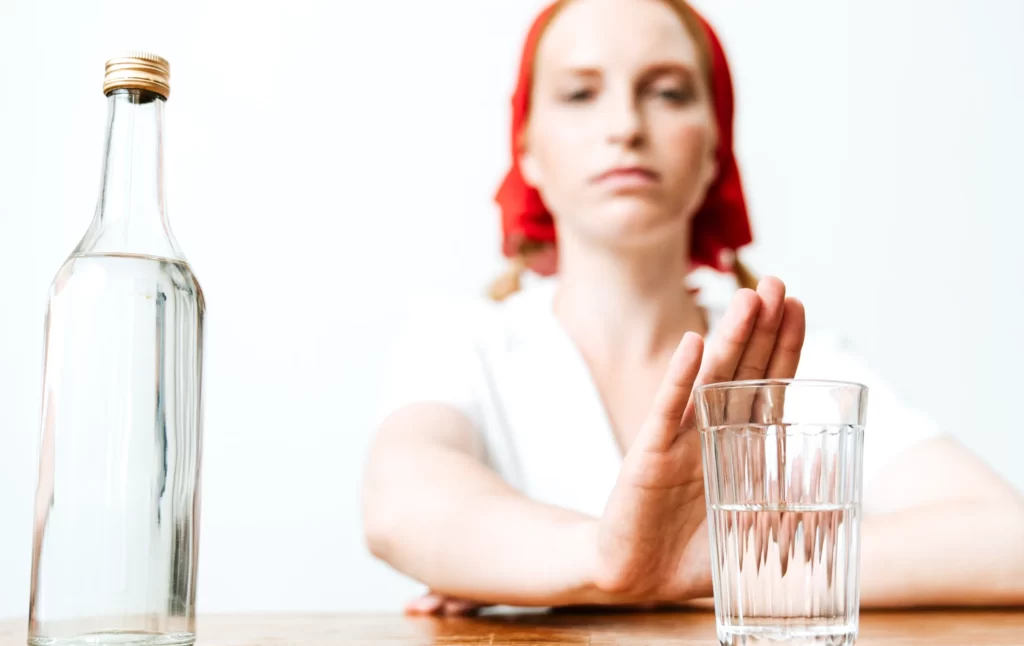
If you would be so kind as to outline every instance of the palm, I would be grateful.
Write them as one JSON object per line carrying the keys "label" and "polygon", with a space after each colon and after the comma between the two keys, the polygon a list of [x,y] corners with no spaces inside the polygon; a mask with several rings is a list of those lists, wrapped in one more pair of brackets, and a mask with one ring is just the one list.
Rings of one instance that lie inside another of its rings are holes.
{"label": "palm", "polygon": [[746,289],[737,294],[721,325],[721,333],[703,354],[703,343],[698,335],[687,334],[675,354],[646,424],[627,454],[602,518],[599,548],[600,578],[606,587],[645,601],[675,601],[710,594],[710,569],[700,439],[695,424],[691,393],[696,385],[737,379],[782,378],[794,376],[804,336],[804,314],[799,301],[785,299],[784,285],[776,279],[764,279],[756,293]]}
{"label": "palm", "polygon": [[[635,593],[644,598],[652,596],[661,601],[685,595],[685,590],[680,590],[670,581],[663,581],[662,573],[677,571],[682,566],[684,554],[673,545],[690,545],[705,519],[704,489],[700,469],[700,451],[695,442],[688,438],[662,453],[630,452],[624,461],[619,480],[605,509],[605,519],[615,521],[605,523],[601,547],[603,551],[621,554],[626,561],[620,565],[628,572],[628,580],[619,583],[622,587],[637,588]],[[685,433],[696,438],[696,431]]]}

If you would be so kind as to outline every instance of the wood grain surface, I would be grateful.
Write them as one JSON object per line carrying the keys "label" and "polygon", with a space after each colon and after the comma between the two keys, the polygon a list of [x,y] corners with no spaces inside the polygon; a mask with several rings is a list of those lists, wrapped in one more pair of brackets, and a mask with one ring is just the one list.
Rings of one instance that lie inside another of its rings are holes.
{"label": "wood grain surface", "polygon": [[[681,646],[717,646],[713,614],[703,612],[639,614],[513,614],[464,619],[407,618],[396,616],[318,615],[244,615],[200,617],[198,629],[198,646],[403,646],[501,644],[624,646],[676,645]],[[1024,612],[995,611],[913,612],[863,613],[858,646],[1024,646]],[[0,646],[24,646],[26,634],[24,621],[0,622]]]}

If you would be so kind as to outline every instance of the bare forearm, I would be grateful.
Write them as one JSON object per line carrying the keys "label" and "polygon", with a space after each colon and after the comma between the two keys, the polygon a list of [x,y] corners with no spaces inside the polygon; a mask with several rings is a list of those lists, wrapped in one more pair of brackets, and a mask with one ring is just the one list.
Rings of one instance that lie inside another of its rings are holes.
{"label": "bare forearm", "polygon": [[407,457],[394,453],[389,456],[389,469],[402,471],[401,480],[379,478],[383,486],[371,487],[366,501],[368,522],[377,527],[368,529],[372,549],[383,560],[437,592],[485,603],[531,606],[552,606],[611,602],[591,584],[595,544],[596,523],[593,519],[528,500],[470,457],[452,451],[431,449],[429,457],[410,451]]}
{"label": "bare forearm", "polygon": [[1012,500],[1008,503],[956,503],[865,517],[862,530],[861,602],[866,607],[896,607],[938,605],[1024,605],[1024,507]]}

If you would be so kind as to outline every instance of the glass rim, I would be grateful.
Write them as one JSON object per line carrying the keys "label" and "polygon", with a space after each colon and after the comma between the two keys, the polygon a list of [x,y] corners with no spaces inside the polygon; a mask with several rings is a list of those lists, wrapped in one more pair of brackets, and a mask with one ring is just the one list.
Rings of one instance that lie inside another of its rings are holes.
{"label": "glass rim", "polygon": [[702,385],[694,389],[693,394],[697,395],[701,393],[730,390],[753,389],[769,387],[784,387],[789,386],[823,388],[840,388],[864,392],[868,391],[868,386],[858,382],[839,380],[819,379],[783,378],[763,378],[757,379],[725,381]]}

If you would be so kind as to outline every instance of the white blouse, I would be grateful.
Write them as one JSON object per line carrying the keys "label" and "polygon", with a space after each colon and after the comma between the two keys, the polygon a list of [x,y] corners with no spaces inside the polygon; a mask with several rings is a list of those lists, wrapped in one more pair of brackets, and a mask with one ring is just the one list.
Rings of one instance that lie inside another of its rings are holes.
{"label": "white blouse", "polygon": [[[534,500],[599,517],[618,475],[622,457],[603,403],[585,361],[552,311],[557,278],[540,279],[499,304],[482,298],[468,303],[433,303],[426,311],[411,317],[395,344],[378,414],[378,421],[404,405],[420,402],[443,403],[463,413],[482,437],[486,462],[508,483]],[[865,487],[885,466],[914,444],[939,434],[939,428],[926,417],[904,405],[873,373],[835,338],[808,331],[797,377],[846,380],[866,384],[870,389],[865,437],[864,468]]]}

